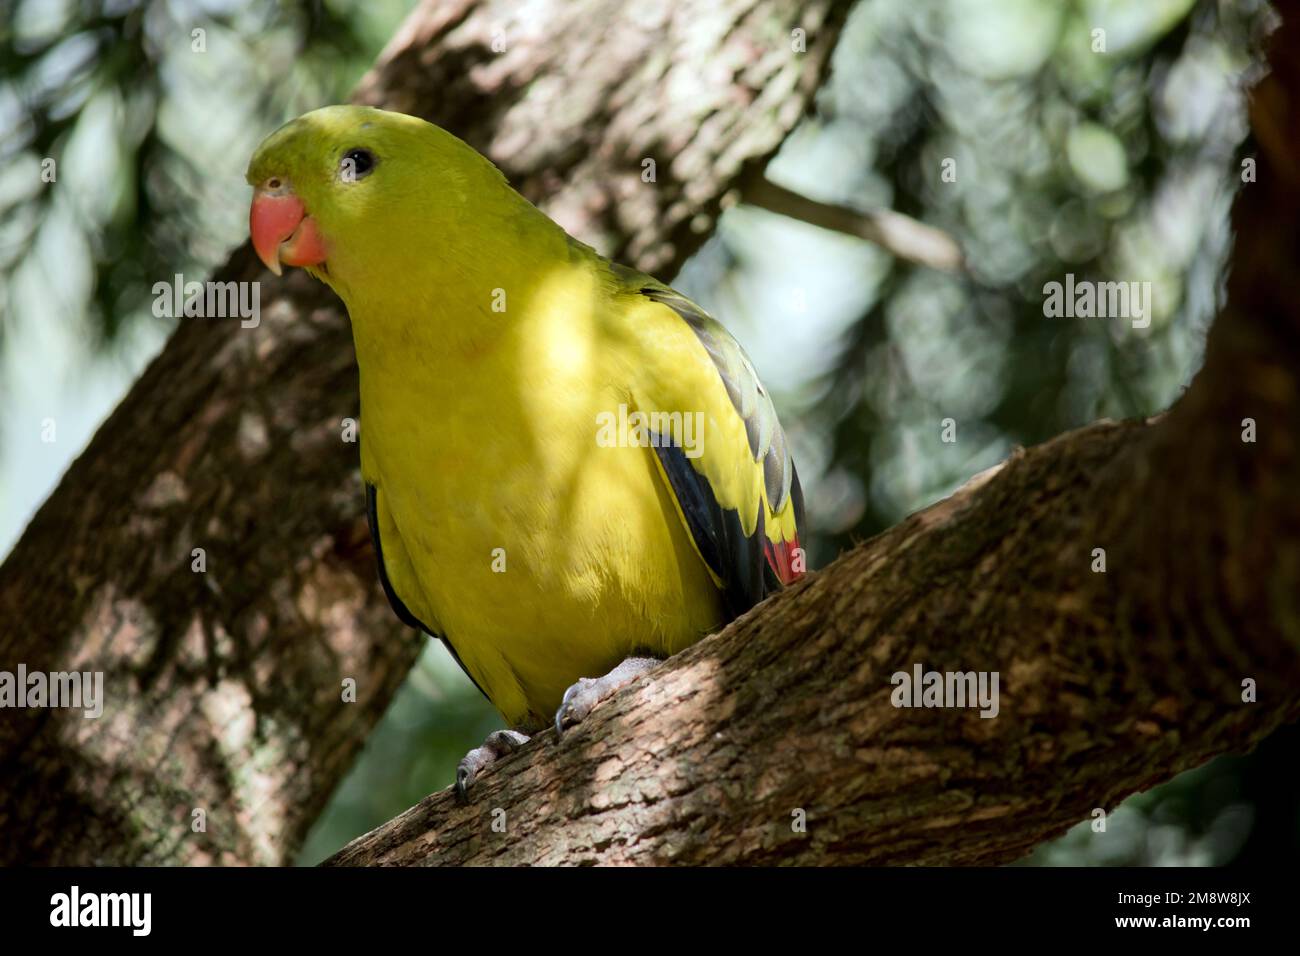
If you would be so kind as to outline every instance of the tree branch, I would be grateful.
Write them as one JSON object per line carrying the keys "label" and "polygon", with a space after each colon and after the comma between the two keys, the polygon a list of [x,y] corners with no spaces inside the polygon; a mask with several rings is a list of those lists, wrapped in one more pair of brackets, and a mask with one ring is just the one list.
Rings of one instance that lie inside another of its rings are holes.
{"label": "tree branch", "polygon": [[[1254,96],[1252,120],[1261,149],[1257,182],[1244,186],[1233,214],[1237,244],[1227,303],[1210,333],[1204,367],[1182,400],[1155,423],[1095,424],[1024,452],[780,595],[625,689],[561,742],[548,731],[479,780],[472,806],[458,807],[444,790],[343,849],[330,864],[831,863],[987,864],[1008,862],[1092,814],[1220,753],[1247,748],[1300,711],[1300,307],[1292,279],[1300,253],[1300,111],[1300,14],[1288,1],[1286,24],[1274,38],[1273,72]],[[998,672],[1002,699],[995,719],[970,709],[906,709],[893,707],[891,674],[925,670]],[[1105,550],[1105,572],[1093,570],[1097,547]],[[1244,681],[1257,685],[1257,703],[1243,695]],[[1249,419],[1258,440],[1242,440]],[[791,825],[806,813],[805,834]]]}
{"label": "tree branch", "polygon": [[[1139,597],[1159,594],[1168,565],[1090,571],[1089,534],[1061,549],[1061,533],[1115,507],[1107,492],[1123,472],[1131,478],[1158,437],[1158,426],[1097,424],[1025,452],[751,612],[721,633],[676,656],[607,702],[562,742],[549,730],[482,778],[468,808],[444,790],[342,850],[329,865],[667,863],[977,864],[1009,862],[1079,821],[1220,752],[1245,749],[1300,713],[1298,650],[1256,614],[1236,633],[1246,638],[1221,658],[1207,624],[1156,631]],[[1001,708],[993,720],[970,710],[894,708],[890,675],[918,664],[937,671],[998,670]],[[1259,679],[1261,704],[1241,703],[1243,676]],[[799,810],[807,815],[807,833],[791,828]]]}
{"label": "tree branch", "polygon": [[943,231],[891,210],[860,211],[845,206],[820,202],[776,184],[763,176],[756,176],[742,190],[742,200],[748,204],[820,227],[866,240],[903,260],[943,271],[963,273],[966,269],[964,256],[956,240]]}

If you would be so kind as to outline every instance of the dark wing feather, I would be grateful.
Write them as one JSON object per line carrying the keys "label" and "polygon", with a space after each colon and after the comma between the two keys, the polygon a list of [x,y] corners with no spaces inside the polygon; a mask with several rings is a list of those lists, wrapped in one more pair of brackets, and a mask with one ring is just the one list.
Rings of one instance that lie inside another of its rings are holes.
{"label": "dark wing feather", "polygon": [[[745,536],[739,511],[721,507],[706,477],[693,466],[680,447],[655,443],[658,457],[701,556],[721,581],[729,616],[735,617],[802,573],[791,569],[791,550],[799,547],[798,538],[774,544],[768,537],[763,506],[759,506],[755,531]],[[750,457],[760,470],[770,512],[777,515],[792,498],[797,531],[805,527],[803,497],[794,463],[772,402],[743,349],[722,325],[681,293],[616,266],[624,282],[641,282],[636,292],[675,311],[692,329],[717,371],[732,405],[744,423]]]}
{"label": "dark wing feather", "polygon": [[765,533],[762,512],[753,535],[745,536],[737,510],[720,507],[707,480],[693,468],[679,444],[656,444],[655,449],[697,547],[706,563],[723,583],[724,602],[729,621],[763,599],[767,592],[763,543]]}

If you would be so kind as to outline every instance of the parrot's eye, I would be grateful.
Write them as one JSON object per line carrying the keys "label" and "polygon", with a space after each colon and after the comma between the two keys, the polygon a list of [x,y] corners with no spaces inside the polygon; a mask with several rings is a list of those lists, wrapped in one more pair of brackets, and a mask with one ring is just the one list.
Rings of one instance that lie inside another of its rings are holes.
{"label": "parrot's eye", "polygon": [[375,165],[375,158],[373,153],[363,148],[352,148],[345,153],[340,163],[340,178],[347,182],[357,181],[368,175]]}

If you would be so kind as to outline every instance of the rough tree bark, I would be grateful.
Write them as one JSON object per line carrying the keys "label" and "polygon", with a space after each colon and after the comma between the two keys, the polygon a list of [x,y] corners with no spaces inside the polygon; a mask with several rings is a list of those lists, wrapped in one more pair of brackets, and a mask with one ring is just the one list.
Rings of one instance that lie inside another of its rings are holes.
{"label": "rough tree bark", "polygon": [[[215,278],[262,281],[263,321],[255,331],[212,320],[185,321],[67,474],[0,569],[0,670],[104,670],[109,701],[99,721],[52,710],[8,711],[0,725],[0,863],[287,863],[422,646],[392,616],[377,585],[364,517],[355,445],[341,442],[342,419],[358,415],[356,380],[346,316],[327,290],[300,275],[274,281],[243,247]],[[497,162],[516,185],[577,235],[631,264],[669,276],[706,237],[724,198],[746,170],[761,167],[812,101],[850,4],[843,0],[688,0],[669,5],[578,0],[522,5],[506,0],[438,0],[418,7],[358,89],[358,100],[424,116],[456,132]],[[356,679],[357,703],[341,703],[343,679]],[[192,832],[192,810],[206,811],[206,832]],[[655,183],[642,182],[643,159],[656,160]],[[806,53],[791,50],[794,29],[806,32]],[[192,572],[195,548],[205,551],[206,573]]]}
{"label": "rough tree bark", "polygon": [[[1286,25],[1273,41],[1272,74],[1255,93],[1251,117],[1260,151],[1257,181],[1243,187],[1235,211],[1236,246],[1227,303],[1211,331],[1204,368],[1176,407],[1154,422],[1099,423],[1024,452],[831,565],[625,689],[561,742],[549,731],[481,778],[471,806],[458,808],[448,792],[437,794],[339,852],[332,864],[617,863],[847,863],[984,864],[1008,862],[1091,814],[1221,752],[1245,749],[1300,712],[1300,308],[1293,281],[1300,251],[1300,3],[1286,2]],[[890,675],[919,663],[938,671],[992,670],[1001,674],[1000,713],[984,720],[974,710],[894,708]],[[1093,548],[1106,549],[1106,571],[1093,572]],[[1257,682],[1257,703],[1242,700],[1245,680]],[[792,813],[806,813],[807,833],[793,832]],[[1246,418],[1254,421],[1257,441],[1242,441]]]}

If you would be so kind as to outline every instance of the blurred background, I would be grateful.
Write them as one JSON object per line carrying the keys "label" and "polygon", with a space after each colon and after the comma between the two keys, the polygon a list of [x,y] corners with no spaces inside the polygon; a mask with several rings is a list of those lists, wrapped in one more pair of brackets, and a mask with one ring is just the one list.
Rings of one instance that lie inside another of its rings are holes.
{"label": "blurred background", "polygon": [[[949,232],[965,249],[970,273],[955,276],[900,262],[873,245],[740,204],[723,214],[716,234],[672,281],[724,321],[747,348],[772,392],[795,447],[814,529],[814,565],[934,501],[1011,451],[1099,418],[1147,415],[1169,406],[1199,367],[1205,332],[1219,302],[1231,238],[1227,216],[1248,148],[1243,91],[1271,14],[1261,0],[861,0],[847,26],[816,108],[784,145],[768,177],[815,199],[865,209],[892,208]],[[0,0],[0,467],[0,560],[64,470],[169,335],[174,320],[153,317],[150,287],[161,276],[208,273],[245,239],[248,191],[242,177],[248,156],[267,131],[305,110],[345,99],[414,1],[268,3],[257,0]],[[1300,797],[1294,773],[1300,730],[1283,729],[1250,756],[1222,758],[1126,802],[1110,816],[1104,841],[1085,823],[1024,861],[1044,865],[1255,865],[1293,859],[1300,846]],[[439,644],[431,642],[299,856],[308,865],[451,782],[456,762],[500,721]],[[1042,287],[1066,275],[1152,282],[1155,312],[1146,330],[1122,322],[1045,319]],[[176,40],[203,22],[206,57]],[[960,422],[960,442],[934,442],[943,418]],[[44,158],[56,159],[59,190],[42,188]],[[957,180],[941,185],[934,171],[954,159]],[[57,421],[58,441],[41,440],[45,420]],[[1105,30],[1105,55],[1092,50],[1095,28]]]}

